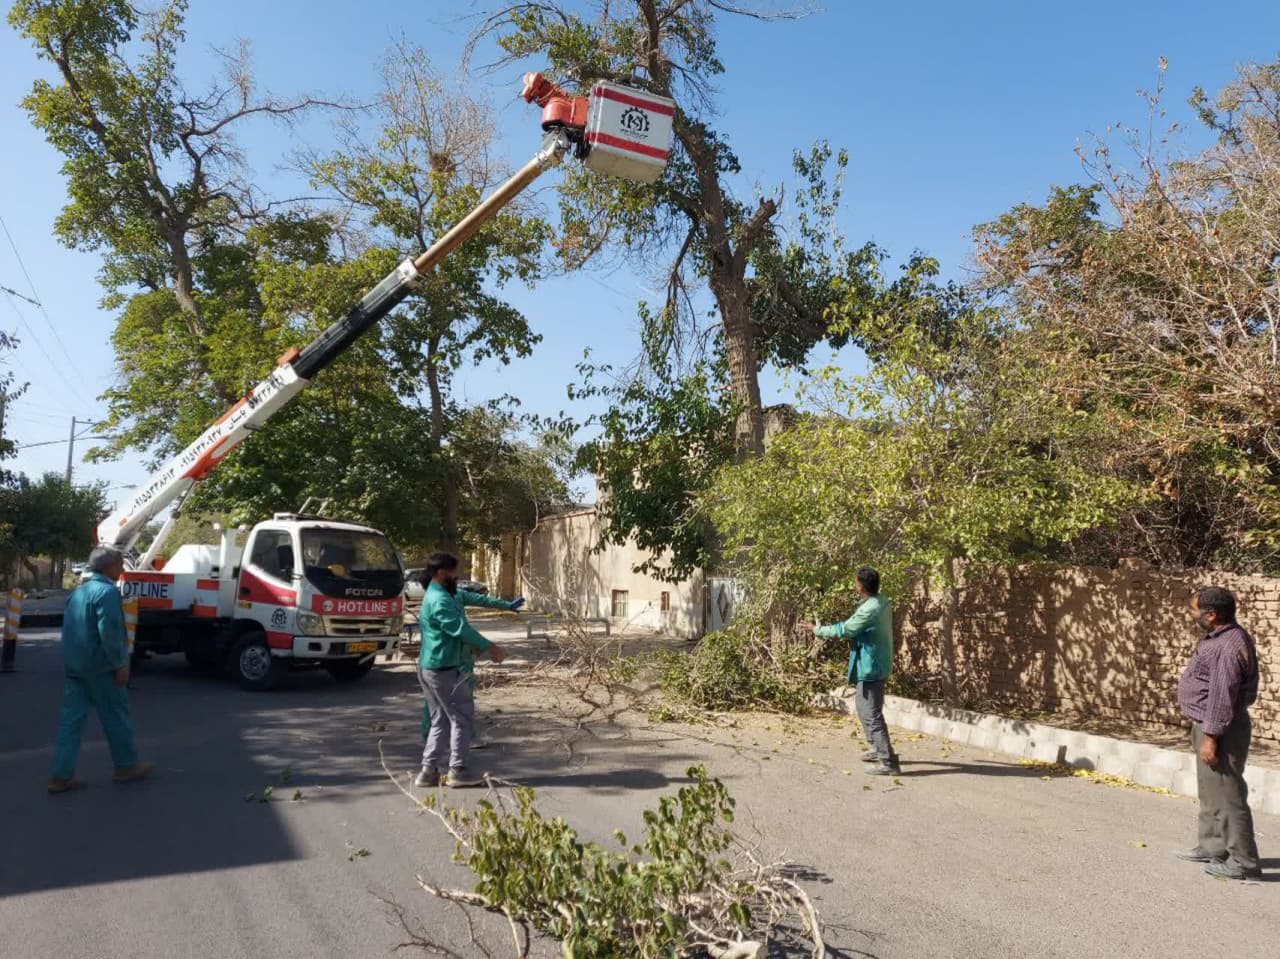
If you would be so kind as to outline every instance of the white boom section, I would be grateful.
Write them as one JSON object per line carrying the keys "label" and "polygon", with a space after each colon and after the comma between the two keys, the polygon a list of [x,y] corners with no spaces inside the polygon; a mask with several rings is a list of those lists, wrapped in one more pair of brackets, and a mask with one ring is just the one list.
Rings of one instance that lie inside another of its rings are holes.
{"label": "white boom section", "polygon": [[190,445],[149,478],[147,484],[136,492],[128,504],[106,518],[98,527],[98,539],[101,544],[124,550],[130,547],[146,525],[168,506],[188,492],[195,483],[205,478],[220,461],[307,385],[308,381],[299,377],[289,362],[278,367]]}

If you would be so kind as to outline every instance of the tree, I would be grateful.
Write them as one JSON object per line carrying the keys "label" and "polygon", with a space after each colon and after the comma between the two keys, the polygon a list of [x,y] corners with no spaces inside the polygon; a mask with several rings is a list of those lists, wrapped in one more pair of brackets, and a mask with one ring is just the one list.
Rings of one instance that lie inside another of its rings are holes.
{"label": "tree", "polygon": [[747,579],[757,624],[772,643],[787,644],[798,617],[845,614],[856,599],[856,567],[872,563],[883,571],[888,592],[902,591],[916,578],[940,580],[943,586],[942,651],[952,692],[957,684],[952,632],[961,586],[961,564],[978,568],[1040,558],[1080,532],[1105,525],[1139,499],[1139,490],[1099,469],[1096,447],[1103,419],[1063,403],[1012,345],[1020,334],[995,311],[970,304],[950,317],[948,342],[940,342],[929,325],[938,304],[921,300],[918,309],[864,320],[877,344],[879,359],[867,375],[849,379],[830,369],[816,377],[814,398],[821,412],[775,438],[762,458],[724,469],[709,497],[710,512],[725,540],[725,554]]}
{"label": "tree", "polygon": [[651,382],[632,378],[620,386],[607,380],[612,369],[581,364],[586,383],[570,392],[573,399],[606,394],[612,405],[600,418],[600,435],[580,448],[578,464],[596,474],[600,496],[598,507],[605,517],[603,539],[623,546],[633,539],[645,557],[635,570],[676,582],[713,563],[715,554],[715,533],[701,499],[722,467],[734,461],[733,409],[721,368],[707,362],[680,376],[669,366]]}
{"label": "tree", "polygon": [[188,93],[176,70],[187,0],[171,0],[152,12],[141,12],[128,0],[17,0],[10,10],[9,23],[35,46],[38,57],[55,67],[58,83],[38,80],[22,103],[33,123],[63,157],[70,201],[55,223],[55,233],[68,246],[105,252],[102,279],[112,306],[134,288],[170,291],[187,334],[199,342],[209,330],[198,285],[195,252],[201,243],[251,221],[259,210],[252,188],[244,179],[244,161],[234,135],[252,117],[269,117],[288,122],[325,102],[308,97],[286,100],[256,95],[247,45],[225,56],[225,76],[202,95]]}
{"label": "tree", "polygon": [[[1179,565],[1220,564],[1246,569],[1273,568],[1280,554],[1280,287],[1277,283],[1280,214],[1280,63],[1248,67],[1214,102],[1197,90],[1191,104],[1218,138],[1215,145],[1187,159],[1171,159],[1168,150],[1177,126],[1158,140],[1130,133],[1138,164],[1127,171],[1106,142],[1082,157],[1092,183],[1053,191],[1044,206],[1020,205],[977,231],[983,286],[1004,296],[1013,317],[1033,334],[1024,339],[1047,379],[1072,406],[1109,416],[1113,470],[1146,483],[1162,497],[1155,507],[1136,512],[1120,547]],[[1163,115],[1159,89],[1151,98],[1153,128]]]}
{"label": "tree", "polygon": [[[313,157],[308,167],[316,185],[334,190],[350,210],[360,216],[377,245],[400,256],[415,256],[474,207],[501,170],[489,159],[493,120],[484,104],[447,89],[423,51],[401,44],[389,54],[384,71],[385,86],[376,110],[380,128],[376,141],[367,144],[354,130],[347,129],[341,149],[329,157]],[[428,398],[427,451],[438,479],[442,548],[456,553],[460,540],[462,468],[448,440],[460,415],[447,396],[453,373],[464,364],[529,356],[541,337],[533,333],[523,315],[494,291],[514,278],[530,284],[536,277],[550,228],[520,203],[505,209],[426,277],[393,322],[386,355],[397,389],[407,397],[426,391]]]}
{"label": "tree", "polygon": [[[19,383],[11,369],[4,369],[0,374],[0,462],[12,455],[15,450],[13,443],[3,435],[4,415],[9,402],[20,397],[26,390],[26,383]],[[15,350],[18,345],[18,339],[0,330],[0,354]],[[7,474],[0,468],[0,481],[4,480]]]}
{"label": "tree", "polygon": [[618,82],[675,99],[674,144],[665,175],[655,184],[643,185],[610,179],[580,168],[566,172],[561,187],[561,253],[568,266],[579,267],[612,243],[619,244],[642,265],[666,257],[666,299],[659,309],[642,309],[648,356],[679,350],[680,337],[701,339],[691,288],[694,279],[707,283],[719,316],[716,330],[734,412],[734,447],[739,458],[760,453],[763,446],[763,411],[757,373],[773,357],[799,362],[816,342],[828,339],[841,346],[852,331],[830,332],[823,311],[831,297],[831,274],[860,267],[860,255],[822,246],[840,191],[827,181],[829,161],[842,170],[846,157],[822,146],[796,164],[802,192],[825,216],[806,223],[790,242],[776,222],[781,194],[746,200],[738,198],[733,181],[742,168],[727,139],[716,129],[710,83],[725,70],[717,53],[715,30],[719,14],[740,14],[766,20],[791,18],[799,14],[758,12],[747,6],[706,0],[634,0],[623,3],[596,1],[593,15],[582,14],[566,3],[516,3],[489,17],[480,35],[496,35],[505,63],[534,58],[545,61],[554,77],[584,90],[597,79]]}
{"label": "tree", "polygon": [[4,569],[11,568],[14,562],[30,556],[42,555],[56,558],[87,554],[93,543],[98,520],[105,502],[102,486],[72,487],[57,473],[46,473],[38,482],[21,475],[0,489],[0,530],[8,530],[0,542],[4,551]]}

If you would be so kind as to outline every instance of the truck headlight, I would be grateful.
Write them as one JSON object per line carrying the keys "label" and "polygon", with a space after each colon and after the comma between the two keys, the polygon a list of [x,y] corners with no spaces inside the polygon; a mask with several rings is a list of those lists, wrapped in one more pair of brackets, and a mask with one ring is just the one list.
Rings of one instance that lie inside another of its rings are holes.
{"label": "truck headlight", "polygon": [[315,613],[304,611],[298,611],[296,615],[297,630],[304,635],[319,636],[325,635],[325,627],[323,618]]}

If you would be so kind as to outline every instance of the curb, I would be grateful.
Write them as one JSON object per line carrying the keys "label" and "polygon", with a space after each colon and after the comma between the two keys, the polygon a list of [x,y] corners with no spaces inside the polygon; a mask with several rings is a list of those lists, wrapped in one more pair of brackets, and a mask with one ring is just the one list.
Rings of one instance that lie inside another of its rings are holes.
{"label": "curb", "polygon": [[[1196,762],[1189,749],[1177,750],[1066,729],[1035,722],[1014,719],[886,695],[883,713],[888,724],[982,749],[1047,763],[1057,763],[1119,776],[1139,784],[1193,798],[1197,797]],[[1248,764],[1245,774],[1253,810],[1280,816],[1280,770]],[[827,705],[839,712],[857,715],[850,687],[840,687],[824,698]]]}

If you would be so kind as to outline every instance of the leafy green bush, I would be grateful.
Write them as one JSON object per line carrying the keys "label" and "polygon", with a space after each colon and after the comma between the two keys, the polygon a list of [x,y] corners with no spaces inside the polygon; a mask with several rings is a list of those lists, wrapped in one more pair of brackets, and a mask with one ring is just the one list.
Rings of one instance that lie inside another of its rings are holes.
{"label": "leafy green bush", "polygon": [[669,653],[663,662],[662,683],[664,691],[678,702],[702,709],[719,710],[762,708],[796,713],[810,710],[815,694],[826,691],[839,682],[845,661],[822,641],[768,643],[761,638],[762,631],[747,621],[705,637],[691,653]]}
{"label": "leafy green bush", "polygon": [[[632,845],[621,831],[614,833],[622,851],[611,851],[596,843],[583,841],[563,818],[546,819],[536,808],[533,789],[514,788],[514,810],[495,795],[478,803],[474,812],[453,808],[435,812],[457,839],[456,860],[468,866],[478,878],[474,893],[464,894],[424,887],[436,895],[503,912],[514,922],[563,940],[563,954],[570,959],[611,959],[622,956],[662,959],[721,952],[727,946],[768,939],[771,929],[787,914],[797,915],[811,934],[818,937],[817,918],[805,894],[791,880],[746,854],[730,861],[734,801],[723,784],[700,766],[687,770],[692,782],[644,813],[644,838]],[[433,796],[425,805],[435,811]]]}

